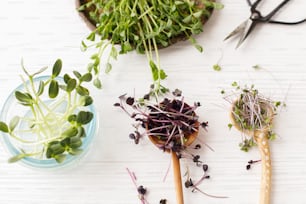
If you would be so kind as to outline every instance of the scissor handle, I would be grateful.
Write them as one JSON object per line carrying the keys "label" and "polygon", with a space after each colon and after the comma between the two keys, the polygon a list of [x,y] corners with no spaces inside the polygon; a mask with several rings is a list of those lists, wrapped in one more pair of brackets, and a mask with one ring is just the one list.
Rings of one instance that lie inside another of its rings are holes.
{"label": "scissor handle", "polygon": [[272,18],[275,14],[276,13],[286,4],[291,0],[285,0],[281,3],[273,10],[266,16],[263,18],[263,20],[268,21]]}

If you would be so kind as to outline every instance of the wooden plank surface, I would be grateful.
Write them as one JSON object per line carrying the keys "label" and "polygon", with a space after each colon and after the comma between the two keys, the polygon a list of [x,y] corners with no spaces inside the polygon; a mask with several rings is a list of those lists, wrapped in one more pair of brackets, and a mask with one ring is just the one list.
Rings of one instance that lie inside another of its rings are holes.
{"label": "wooden plank surface", "polygon": [[[198,113],[202,120],[209,121],[209,129],[200,137],[216,151],[203,148],[200,156],[209,166],[209,172],[211,179],[201,185],[202,190],[211,194],[228,196],[228,199],[213,199],[198,193],[191,193],[188,189],[184,190],[186,204],[212,203],[219,204],[258,204],[261,167],[257,164],[249,171],[245,170],[246,161],[259,158],[259,153],[255,149],[246,154],[239,150],[240,133],[234,129],[229,131],[227,125],[229,121],[229,108],[219,92],[223,89],[229,89],[232,82],[236,81],[242,84],[253,84],[265,94],[279,100],[286,99],[287,107],[275,118],[275,130],[280,137],[270,145],[273,162],[272,194],[271,201],[276,204],[285,204],[289,203],[306,204],[306,138],[305,134],[306,108],[306,24],[291,27],[265,24],[258,27],[237,51],[235,48],[237,41],[223,42],[224,37],[236,26],[248,17],[249,9],[246,2],[241,0],[223,0],[224,9],[215,12],[204,28],[204,32],[195,38],[204,48],[204,52],[200,53],[186,41],[160,51],[162,65],[169,77],[165,84],[170,88],[180,88],[189,102],[200,101],[202,105]],[[75,168],[51,172],[29,169],[18,164],[6,164],[8,156],[1,145],[0,152],[0,204],[20,204],[68,204],[72,203],[101,204],[132,204],[139,203],[136,190],[126,170],[126,166],[136,173],[139,183],[147,187],[149,191],[147,198],[150,204],[159,203],[160,198],[167,198],[169,204],[176,203],[171,170],[165,182],[162,181],[170,161],[170,155],[160,152],[146,140],[136,147],[127,136],[132,129],[131,122],[126,115],[113,106],[118,96],[124,93],[135,93],[140,96],[146,92],[151,82],[150,72],[145,57],[134,53],[119,57],[113,65],[113,71],[107,76],[102,75],[104,90],[92,90],[99,115],[99,131],[92,148],[86,158]],[[89,31],[76,12],[74,1],[64,0],[59,1],[39,0],[2,0],[0,18],[0,107],[10,92],[19,84],[21,71],[20,62],[23,57],[28,70],[36,70],[45,65],[51,66],[57,57],[63,59],[65,72],[77,69],[85,71],[91,52],[80,52],[80,41],[85,38]],[[306,0],[292,0],[276,17],[282,20],[294,20],[305,18]],[[280,0],[263,1],[262,12],[268,12],[280,2]],[[214,71],[212,66],[218,62],[222,68],[221,72]],[[199,177],[203,173],[194,168],[193,174]],[[255,64],[264,68],[257,71],[252,68]],[[182,168],[186,168],[183,161]]]}

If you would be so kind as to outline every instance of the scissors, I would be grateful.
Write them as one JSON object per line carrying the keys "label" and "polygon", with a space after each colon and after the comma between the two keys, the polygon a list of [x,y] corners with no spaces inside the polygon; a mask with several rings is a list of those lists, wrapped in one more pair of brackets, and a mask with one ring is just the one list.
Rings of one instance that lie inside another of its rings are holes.
{"label": "scissors", "polygon": [[294,25],[306,22],[306,19],[294,22],[286,22],[274,20],[271,20],[272,17],[286,4],[291,0],[284,0],[274,9],[268,14],[264,17],[258,9],[257,11],[257,7],[262,0],[257,0],[253,3],[249,0],[247,0],[247,2],[250,7],[251,14],[250,17],[233,30],[224,40],[226,40],[234,36],[239,34],[240,38],[236,48],[237,49],[244,41],[254,29],[255,28],[257,24],[262,23],[283,24],[281,25]]}

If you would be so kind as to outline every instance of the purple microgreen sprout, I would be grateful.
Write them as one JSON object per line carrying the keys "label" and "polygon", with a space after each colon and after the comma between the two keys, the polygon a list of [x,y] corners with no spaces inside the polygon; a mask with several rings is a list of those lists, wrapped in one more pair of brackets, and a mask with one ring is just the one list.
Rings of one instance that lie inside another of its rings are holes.
{"label": "purple microgreen sprout", "polygon": [[[237,82],[233,82],[232,86],[235,90],[228,95],[223,89],[221,92],[225,100],[232,105],[232,113],[236,122],[243,133],[245,130],[249,131],[253,131],[264,128],[268,128],[268,139],[275,139],[276,135],[272,129],[272,125],[271,121],[274,119],[270,117],[268,110],[269,109],[273,110],[274,114],[273,117],[277,114],[278,108],[285,105],[283,102],[278,101],[274,101],[270,98],[266,97],[258,92],[254,85],[241,87]],[[242,151],[248,152],[251,147],[256,146],[256,142],[253,137],[251,137],[246,134],[242,134],[242,140],[239,145]],[[229,122],[228,126],[230,130],[234,124],[230,123]]]}
{"label": "purple microgreen sprout", "polygon": [[186,177],[185,186],[187,189],[191,189],[191,192],[199,192],[206,196],[214,198],[229,198],[226,196],[222,196],[212,195],[205,192],[198,187],[205,181],[205,180],[210,179],[210,175],[208,175],[208,165],[206,164],[200,164],[202,165],[197,165],[201,167],[203,171],[203,175],[198,180],[194,182],[195,181],[191,178],[189,168],[187,168],[186,175],[187,175]]}
{"label": "purple microgreen sprout", "polygon": [[137,123],[133,125],[135,129],[134,133],[129,134],[129,138],[134,140],[137,145],[139,141],[145,135],[150,137],[154,140],[162,141],[156,145],[163,151],[173,151],[179,153],[184,152],[187,146],[186,143],[188,136],[194,133],[197,133],[200,127],[206,130],[208,123],[206,122],[199,122],[199,118],[194,111],[202,105],[198,102],[196,102],[191,106],[186,103],[181,91],[176,88],[172,93],[172,99],[168,96],[163,97],[161,102],[158,102],[161,97],[153,97],[155,98],[154,102],[146,99],[152,98],[152,93],[146,94],[144,98],[137,100],[133,97],[127,96],[126,94],[119,97],[119,102],[114,104],[115,106],[120,108],[132,118]]}
{"label": "purple microgreen sprout", "polygon": [[147,189],[142,185],[138,185],[137,182],[137,178],[134,172],[130,171],[127,167],[126,169],[134,185],[137,190],[139,199],[140,199],[141,203],[142,204],[149,204],[145,197],[147,193]]}

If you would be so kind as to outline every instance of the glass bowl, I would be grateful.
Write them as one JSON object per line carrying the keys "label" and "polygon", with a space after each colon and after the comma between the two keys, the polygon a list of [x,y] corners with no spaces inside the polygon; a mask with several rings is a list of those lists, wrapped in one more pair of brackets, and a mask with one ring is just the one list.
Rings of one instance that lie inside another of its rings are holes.
{"label": "glass bowl", "polygon": [[[17,162],[29,167],[35,168],[50,169],[60,168],[66,166],[78,163],[78,161],[86,155],[92,143],[97,131],[98,127],[98,121],[95,108],[92,104],[88,106],[82,106],[80,109],[85,111],[89,111],[93,113],[93,119],[87,124],[83,126],[86,133],[86,135],[82,140],[82,146],[80,147],[82,150],[81,154],[73,155],[67,154],[65,160],[59,164],[54,158],[47,158],[41,155],[37,156],[25,157],[18,161]],[[29,106],[25,106],[20,104],[20,102],[16,99],[15,94],[16,91],[25,91],[25,84],[30,85],[30,81],[26,81],[13,90],[5,102],[1,111],[0,120],[7,123],[15,116],[24,117],[28,118],[34,115],[30,110]],[[7,150],[12,157],[21,153],[25,148],[29,148],[27,145],[21,144],[13,138],[7,133],[0,132],[2,141]],[[58,98],[62,98],[60,94],[54,99],[49,98],[45,92],[41,96],[42,100],[47,106],[57,104],[57,107],[53,109],[52,113],[58,114],[62,114],[64,109],[67,105],[67,101],[63,100],[60,102],[58,102]],[[49,76],[34,77],[34,85],[36,88],[41,81],[46,81],[51,78]],[[25,126],[29,126],[29,123],[22,120],[15,128],[15,130],[24,130]],[[32,132],[30,133],[26,132],[20,136],[24,139],[29,140],[36,134]],[[63,131],[62,128],[64,126],[63,122],[62,127],[55,126],[50,128],[56,130]],[[57,78],[58,81],[63,82],[63,78]],[[37,148],[43,148],[43,145],[41,145]]]}

